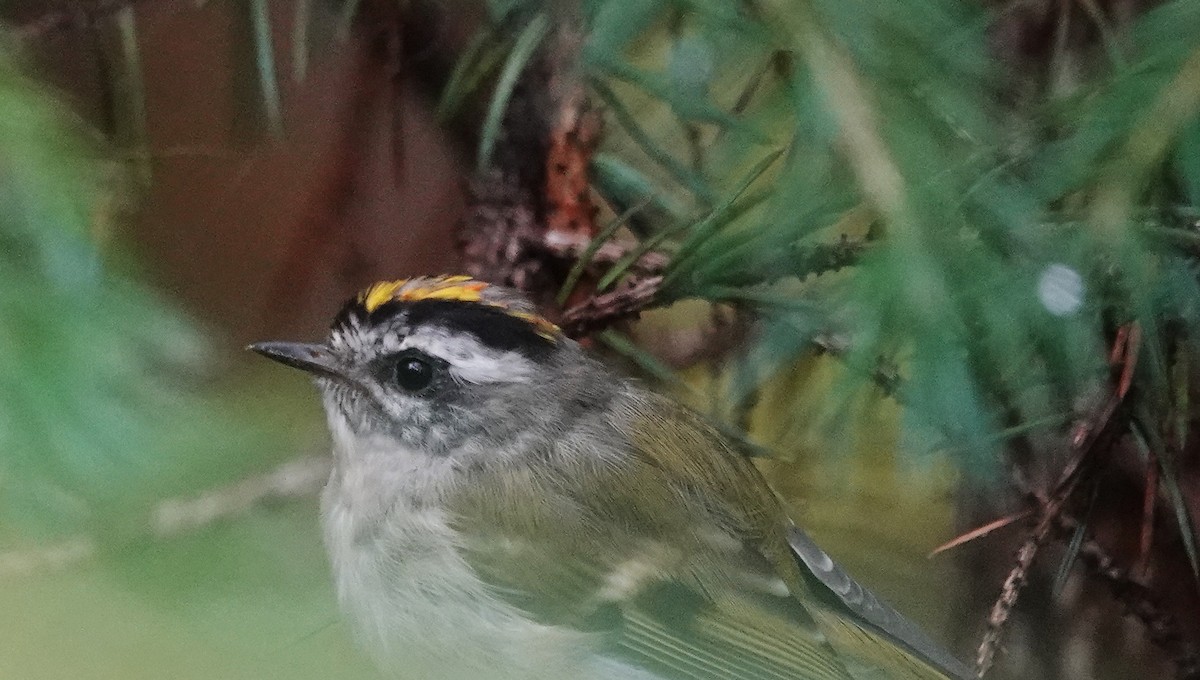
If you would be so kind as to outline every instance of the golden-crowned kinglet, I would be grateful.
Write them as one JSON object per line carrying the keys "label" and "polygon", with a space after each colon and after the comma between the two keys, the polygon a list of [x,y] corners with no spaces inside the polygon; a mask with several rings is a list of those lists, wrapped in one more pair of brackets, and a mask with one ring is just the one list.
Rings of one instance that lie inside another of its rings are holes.
{"label": "golden-crowned kinglet", "polygon": [[790,522],[780,503],[750,461],[701,416],[605,368],[513,291],[457,275],[377,283],[352,300],[338,315],[325,344],[259,343],[252,350],[316,376],[332,433],[334,469],[322,497],[324,531],[339,600],[360,640],[392,674],[416,680],[452,679],[663,680],[933,679],[973,677],[969,671],[904,618],[858,585]]}

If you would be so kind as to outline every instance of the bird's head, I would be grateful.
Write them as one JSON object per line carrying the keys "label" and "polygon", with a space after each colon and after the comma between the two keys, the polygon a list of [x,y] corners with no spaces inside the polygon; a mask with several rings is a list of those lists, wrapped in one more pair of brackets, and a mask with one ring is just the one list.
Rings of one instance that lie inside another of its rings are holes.
{"label": "bird's head", "polygon": [[375,283],[347,302],[335,319],[325,343],[263,342],[249,348],[267,357],[312,374],[322,392],[336,448],[346,456],[367,447],[377,450],[398,447],[432,456],[486,457],[498,450],[515,451],[522,437],[553,437],[556,417],[561,417],[562,403],[596,391],[588,371],[602,370],[520,293],[464,276],[438,276]]}

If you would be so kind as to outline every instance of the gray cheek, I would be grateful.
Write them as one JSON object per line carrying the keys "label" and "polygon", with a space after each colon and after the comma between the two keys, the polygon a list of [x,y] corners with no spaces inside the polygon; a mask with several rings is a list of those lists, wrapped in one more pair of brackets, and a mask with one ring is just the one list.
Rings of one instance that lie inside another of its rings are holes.
{"label": "gray cheek", "polygon": [[486,425],[479,420],[479,414],[468,408],[454,404],[427,404],[423,414],[423,425],[420,432],[421,444],[424,449],[435,454],[447,454],[466,446],[486,429]]}
{"label": "gray cheek", "polygon": [[385,429],[390,418],[381,412],[377,397],[364,395],[358,390],[336,382],[325,381],[322,387],[323,403],[334,437],[363,437],[377,434]]}
{"label": "gray cheek", "polygon": [[374,396],[374,400],[383,405],[384,413],[362,423],[373,434],[384,435],[396,441],[399,446],[436,456],[441,455],[462,444],[465,434],[473,430],[473,424],[466,422],[464,411],[427,396],[416,396],[399,393],[390,393],[379,388]]}

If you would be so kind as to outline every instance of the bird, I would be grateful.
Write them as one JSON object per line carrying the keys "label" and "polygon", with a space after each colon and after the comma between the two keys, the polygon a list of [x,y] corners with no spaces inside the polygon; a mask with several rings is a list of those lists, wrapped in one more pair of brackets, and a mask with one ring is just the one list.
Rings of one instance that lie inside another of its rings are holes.
{"label": "bird", "polygon": [[436,680],[964,680],[975,675],[900,613],[856,582],[800,529],[737,441],[703,416],[610,367],[563,332],[518,291],[461,275],[441,275],[377,282],[346,302],[321,343],[260,342],[248,349],[311,375],[321,395],[332,442],[333,469],[321,496],[321,521],[338,603],[361,647],[394,677]]}

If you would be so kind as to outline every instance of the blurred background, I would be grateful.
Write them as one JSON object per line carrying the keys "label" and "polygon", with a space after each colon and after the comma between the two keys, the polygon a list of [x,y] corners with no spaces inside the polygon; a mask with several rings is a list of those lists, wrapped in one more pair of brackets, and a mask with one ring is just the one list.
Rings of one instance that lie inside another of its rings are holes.
{"label": "blurred background", "polygon": [[338,621],[317,526],[316,495],[329,468],[323,417],[310,384],[243,353],[246,342],[268,339],[319,340],[342,301],[373,280],[459,270],[525,289],[576,337],[744,436],[798,520],[849,570],[969,661],[983,656],[991,678],[1200,678],[1200,605],[1194,517],[1200,506],[1196,434],[1200,320],[1200,4],[1190,0],[724,0],[440,1],[394,0],[7,0],[0,9],[0,298],[0,678],[378,678]]}

